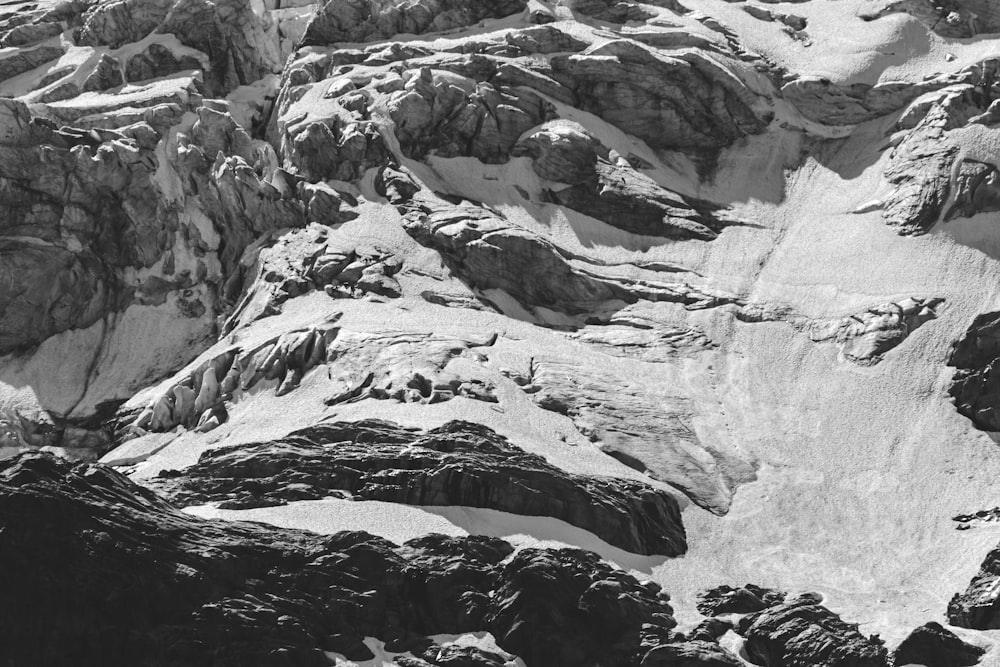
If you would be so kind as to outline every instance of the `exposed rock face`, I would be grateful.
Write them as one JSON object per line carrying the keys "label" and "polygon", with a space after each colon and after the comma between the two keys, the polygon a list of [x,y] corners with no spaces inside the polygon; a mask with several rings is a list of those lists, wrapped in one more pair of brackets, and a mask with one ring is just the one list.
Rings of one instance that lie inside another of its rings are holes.
{"label": "exposed rock face", "polygon": [[[575,265],[563,257],[558,248],[540,236],[507,222],[500,214],[468,202],[453,204],[428,193],[394,171],[384,172],[384,189],[405,216],[404,224],[407,232],[423,245],[438,250],[457,275],[478,291],[501,290],[529,310],[541,307],[575,315],[599,312],[617,303],[623,305],[640,300],[678,302],[691,309],[714,307],[733,302],[731,297],[704,294],[686,284],[673,284],[624,279],[599,272],[599,267]],[[409,194],[417,192],[420,198],[411,200]]]}
{"label": "exposed rock face", "polygon": [[[729,145],[740,137],[761,132],[769,119],[758,116],[753,110],[753,95],[745,88],[733,83],[715,62],[696,52],[687,53],[681,58],[663,57],[647,47],[628,41],[611,41],[581,55],[559,56],[552,59],[552,78],[573,92],[573,99],[577,106],[648,142],[652,147],[707,152]],[[682,96],[670,95],[671,90],[685,91]]]}
{"label": "exposed rock face", "polygon": [[977,664],[986,650],[965,642],[953,633],[935,622],[930,622],[915,629],[893,652],[894,664],[901,667],[910,664],[919,664],[928,667],[963,667]]}
{"label": "exposed rock face", "polygon": [[168,387],[135,417],[132,428],[139,433],[150,431],[167,431],[179,426],[206,431],[216,427],[227,419],[226,402],[232,400],[237,393],[252,390],[257,383],[267,380],[277,380],[276,394],[281,395],[294,390],[305,374],[328,359],[330,355],[328,348],[339,331],[335,326],[330,325],[306,330],[288,332],[251,349],[232,348],[200,365],[180,381]]}
{"label": "exposed rock face", "polygon": [[801,31],[805,30],[808,24],[807,20],[802,16],[777,12],[754,5],[743,5],[742,9],[752,16],[759,19],[770,22],[779,21],[794,31]]}
{"label": "exposed rock face", "polygon": [[[512,546],[496,538],[427,536],[400,546],[365,533],[345,532],[326,537],[250,523],[209,521],[193,518],[105,467],[71,464],[33,453],[5,461],[0,477],[0,575],[4,587],[2,636],[10,661],[42,665],[59,664],[70,658],[93,662],[110,653],[134,663],[177,660],[196,665],[231,660],[263,664],[329,664],[324,650],[369,659],[362,637],[413,643],[424,656],[439,654],[430,664],[454,664],[422,638],[443,633],[490,631],[501,648],[533,665],[636,664],[663,645],[678,642],[678,653],[688,645],[670,632],[675,625],[667,595],[583,551],[526,549],[512,556]],[[694,664],[738,664],[720,648],[712,650],[716,660]],[[462,664],[493,665],[488,655]],[[44,520],[47,531],[35,529]]]}
{"label": "exposed rock face", "polygon": [[255,13],[249,0],[158,0],[154,2],[124,0],[120,2],[94,4],[83,16],[83,25],[76,36],[79,44],[91,46],[106,45],[117,48],[131,42],[137,42],[153,32],[174,34],[185,44],[212,56],[212,66],[206,73],[205,81],[213,91],[227,92],[240,85],[252,83],[279,66],[279,57],[272,42],[266,37],[262,18]]}
{"label": "exposed rock face", "polygon": [[[952,131],[966,126],[981,114],[993,96],[996,61],[986,61],[980,65],[969,69],[962,78],[964,82],[941,91],[934,99],[913,105],[901,118],[899,126],[905,134],[897,135],[899,143],[891,151],[889,164],[884,174],[886,180],[893,188],[892,194],[880,202],[884,220],[901,234],[919,234],[927,232],[941,217],[952,190],[952,171],[960,148],[951,138]],[[960,189],[948,217],[961,210],[968,210],[976,189],[984,180],[969,173],[968,168],[960,172],[957,185]],[[990,202],[988,187],[980,196]]]}
{"label": "exposed rock face", "polygon": [[196,465],[160,480],[156,487],[181,506],[221,501],[233,508],[273,505],[291,500],[314,499],[343,492],[359,500],[377,500],[418,505],[458,505],[482,507],[531,516],[551,516],[590,531],[617,547],[644,554],[680,555],[687,549],[676,500],[669,494],[640,483],[614,479],[587,478],[562,472],[537,456],[527,454],[487,428],[466,422],[452,422],[422,435],[388,422],[371,421],[354,423],[339,422],[302,429],[279,441],[206,451]]}
{"label": "exposed rock face", "polygon": [[944,219],[949,220],[959,217],[971,217],[979,213],[993,212],[1000,211],[1000,175],[994,165],[966,159],[961,162],[956,181],[956,189],[953,202]]}
{"label": "exposed rock face", "polygon": [[832,667],[883,667],[887,664],[887,650],[879,639],[862,636],[855,625],[844,622],[835,614],[820,604],[816,594],[806,594],[770,607],[740,620],[737,631],[745,637],[744,649],[749,657],[759,664],[777,667],[791,667],[795,665],[822,665]]}
{"label": "exposed rock face", "polygon": [[961,414],[971,419],[978,428],[993,431],[1000,430],[1000,390],[994,375],[994,368],[1000,353],[1000,313],[986,313],[977,317],[966,332],[954,345],[947,364],[956,368],[949,392],[954,399],[956,408]]}
{"label": "exposed rock face", "polygon": [[1000,549],[994,548],[986,556],[979,570],[973,578],[964,592],[955,594],[949,602],[947,611],[949,623],[955,626],[976,629],[991,629],[1000,627],[1000,574]]}
{"label": "exposed rock face", "polygon": [[[224,289],[228,295],[236,296],[242,291],[243,295],[230,315],[224,328],[227,332],[248,324],[260,318],[279,314],[285,301],[315,290],[322,290],[334,298],[361,298],[367,295],[394,298],[401,296],[401,286],[395,277],[403,268],[403,261],[395,255],[373,246],[351,246],[329,236],[329,229],[324,225],[312,223],[307,228],[292,232],[283,229],[280,236],[269,235],[248,248]],[[314,213],[321,197],[326,210],[321,215],[328,225],[348,215],[338,213],[340,199],[334,191],[319,190],[310,200]]]}
{"label": "exposed rock face", "polygon": [[303,46],[333,44],[339,42],[364,42],[387,38],[400,34],[421,34],[427,32],[439,32],[475,24],[484,19],[504,17],[523,10],[527,4],[522,0],[491,0],[473,5],[452,0],[428,0],[424,2],[405,2],[398,0],[386,3],[375,2],[371,0],[331,0],[322,6],[310,22],[303,38]]}
{"label": "exposed rock face", "polygon": [[534,171],[542,178],[553,182],[553,187],[543,189],[543,199],[597,218],[615,227],[631,233],[672,238],[694,238],[708,240],[715,238],[723,223],[711,214],[717,208],[705,202],[689,202],[681,195],[668,191],[634,169],[626,160],[603,145],[578,124],[557,121],[536,129],[522,137],[514,148],[513,155],[532,157]]}
{"label": "exposed rock face", "polygon": [[[87,327],[130,300],[129,288],[124,283],[121,271],[128,266],[144,267],[153,264],[166,249],[178,223],[153,178],[158,164],[151,150],[125,134],[111,131],[89,133],[60,130],[32,116],[24,103],[4,99],[2,113],[5,124],[0,146],[3,156],[0,174],[6,193],[2,226],[5,284],[19,286],[0,295],[0,354],[31,345],[68,328]],[[34,148],[40,145],[48,146],[44,153]]]}
{"label": "exposed rock face", "polygon": [[916,84],[900,82],[881,83],[874,85],[859,83],[844,86],[836,84],[827,79],[814,77],[798,78],[782,86],[782,93],[806,118],[830,125],[850,125],[874,119],[901,109],[920,96],[933,91],[966,81],[971,77],[961,75],[927,80]]}
{"label": "exposed rock face", "polygon": [[940,36],[955,38],[969,38],[981,33],[990,33],[1000,31],[1000,12],[995,5],[987,0],[897,0],[883,3],[880,9],[868,12],[861,17],[868,21],[896,13],[906,13],[915,17]]}
{"label": "exposed rock face", "polygon": [[697,606],[699,612],[707,616],[714,616],[733,613],[740,614],[755,613],[782,603],[787,595],[778,591],[761,587],[752,584],[748,584],[740,588],[735,588],[725,585],[704,591],[699,594]]}
{"label": "exposed rock face", "polygon": [[486,163],[505,162],[510,157],[511,149],[520,135],[552,116],[555,112],[551,105],[531,91],[517,91],[507,86],[498,87],[486,82],[477,82],[466,77],[434,75],[428,67],[415,72],[408,72],[403,90],[393,93],[387,101],[390,116],[394,122],[403,155],[416,159],[422,158],[429,152],[445,157],[471,155]]}
{"label": "exposed rock face", "polygon": [[880,305],[844,318],[818,319],[805,317],[792,313],[789,309],[765,304],[750,304],[741,309],[737,317],[746,322],[786,321],[794,328],[805,333],[814,342],[835,342],[846,360],[864,366],[876,364],[883,360],[885,354],[900,344],[914,331],[925,323],[937,317],[936,309],[941,305],[942,299],[910,298],[899,302]]}

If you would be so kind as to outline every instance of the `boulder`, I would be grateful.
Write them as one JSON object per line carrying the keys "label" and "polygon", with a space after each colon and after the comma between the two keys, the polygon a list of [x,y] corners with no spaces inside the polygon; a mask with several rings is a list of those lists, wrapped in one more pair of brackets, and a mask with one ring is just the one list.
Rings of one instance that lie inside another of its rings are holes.
{"label": "boulder", "polygon": [[928,622],[912,631],[894,651],[893,655],[895,667],[903,667],[910,664],[928,667],[967,667],[977,664],[986,651],[982,648],[963,641],[959,637],[936,622]]}

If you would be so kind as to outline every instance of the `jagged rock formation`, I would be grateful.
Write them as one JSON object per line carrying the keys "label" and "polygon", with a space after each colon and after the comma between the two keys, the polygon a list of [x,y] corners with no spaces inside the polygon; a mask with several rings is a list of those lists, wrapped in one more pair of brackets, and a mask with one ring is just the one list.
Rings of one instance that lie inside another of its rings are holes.
{"label": "jagged rock formation", "polygon": [[973,160],[965,159],[960,163],[953,203],[946,213],[945,220],[950,220],[960,217],[971,217],[979,213],[1000,211],[1000,186],[997,169],[994,165],[980,162]]}
{"label": "jagged rock formation", "polygon": [[337,2],[327,2],[317,12],[308,25],[302,42],[303,46],[333,44],[339,42],[365,42],[388,38],[398,34],[411,33],[440,32],[459,27],[469,26],[487,18],[500,18],[523,10],[527,4],[522,0],[493,0],[472,6],[452,0],[433,0],[423,3],[386,5],[368,0],[356,0],[345,5]]}
{"label": "jagged rock formation", "polygon": [[986,313],[976,317],[966,333],[955,343],[948,360],[948,365],[956,368],[948,394],[954,398],[956,409],[970,420],[979,428],[992,431],[1000,430],[1000,413],[998,409],[1000,398],[993,372],[996,359],[1000,357],[1000,338],[997,334],[1000,318],[999,313]]}
{"label": "jagged rock formation", "polygon": [[990,629],[1000,627],[1000,602],[1000,550],[995,548],[987,554],[978,571],[964,592],[955,594],[949,602],[947,610],[947,616],[950,624],[960,627],[979,629]]}
{"label": "jagged rock formation", "polygon": [[[961,170],[956,182],[952,168],[961,151],[952,137],[955,130],[979,122],[995,96],[997,60],[988,60],[964,70],[959,81],[931,97],[919,100],[906,111],[898,123],[889,162],[884,174],[886,180],[892,187],[892,194],[874,204],[883,209],[883,220],[902,234],[919,234],[929,231],[939,220],[954,188],[958,188],[953,205],[945,217],[949,220],[964,211],[976,212],[969,206],[983,180],[967,172],[972,165]],[[988,189],[980,197],[989,201]]]}
{"label": "jagged rock formation", "polygon": [[896,649],[893,653],[894,664],[900,667],[910,664],[920,664],[929,667],[965,667],[977,664],[985,652],[982,648],[963,641],[956,635],[935,622],[930,622],[915,629]]}
{"label": "jagged rock formation", "polygon": [[705,202],[691,204],[680,195],[666,190],[636,170],[627,160],[603,145],[578,124],[555,121],[543,125],[525,134],[513,148],[512,155],[531,157],[535,174],[544,179],[559,184],[556,188],[544,188],[541,193],[542,199],[584,213],[630,233],[673,238],[695,238],[709,240],[716,237],[722,222],[712,215],[712,210],[717,208]]}
{"label": "jagged rock formation", "polygon": [[805,594],[790,600],[774,605],[740,620],[736,631],[745,637],[744,649],[749,657],[759,664],[779,666],[806,665],[823,665],[849,667],[884,667],[887,663],[887,651],[880,639],[866,637],[859,632],[857,626],[844,622],[835,614],[820,604],[816,594]]}
{"label": "jagged rock formation", "polygon": [[697,610],[705,616],[714,616],[733,613],[740,614],[746,614],[758,612],[784,602],[786,595],[781,592],[750,584],[738,588],[724,585],[701,592],[698,597]]}
{"label": "jagged rock formation", "polygon": [[[513,554],[511,545],[495,538],[427,536],[400,546],[365,533],[345,532],[325,537],[251,523],[207,521],[185,515],[160,498],[104,466],[72,465],[44,455],[28,454],[5,461],[0,476],[0,576],[5,593],[0,604],[5,622],[0,630],[8,661],[41,665],[99,661],[109,654],[137,665],[179,660],[192,665],[234,660],[259,664],[329,664],[328,651],[362,660],[373,656],[361,641],[370,636],[416,652],[432,664],[454,664],[449,651],[432,650],[432,634],[490,631],[500,647],[531,665],[572,665],[590,661],[615,665],[657,664],[665,646],[673,653],[712,655],[691,664],[739,664],[719,646],[705,652],[701,642],[688,642],[670,632],[675,625],[667,595],[654,583],[644,585],[585,551],[529,549]],[[504,663],[472,652],[462,664],[491,665]]]}
{"label": "jagged rock formation", "polygon": [[226,507],[238,508],[279,504],[291,500],[315,499],[344,492],[357,500],[378,500],[416,505],[458,505],[482,507],[533,516],[551,516],[590,531],[614,545],[641,554],[681,555],[686,547],[677,501],[669,494],[629,480],[587,478],[561,472],[536,456],[529,455],[485,427],[455,421],[421,435],[387,422],[369,421],[356,423],[339,422],[302,429],[279,441],[214,449],[204,453],[196,465],[181,471],[165,471],[155,487],[181,506],[222,501]]}

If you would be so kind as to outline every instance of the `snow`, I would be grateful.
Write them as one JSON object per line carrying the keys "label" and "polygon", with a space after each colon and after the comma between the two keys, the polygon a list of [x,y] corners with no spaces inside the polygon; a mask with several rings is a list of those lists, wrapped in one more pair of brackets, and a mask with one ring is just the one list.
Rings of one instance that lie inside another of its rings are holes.
{"label": "snow", "polygon": [[[463,194],[495,207],[516,224],[546,236],[573,253],[606,262],[658,261],[680,266],[699,287],[721,290],[751,301],[786,305],[809,317],[833,317],[911,296],[945,298],[937,319],[920,328],[876,367],[862,368],[839,359],[834,346],[815,344],[783,323],[739,324],[728,310],[689,312],[674,305],[637,303],[624,313],[672,325],[697,327],[720,346],[695,358],[651,364],[586,354],[596,364],[675,382],[692,401],[692,426],[704,442],[760,463],[756,481],[740,487],[725,518],[688,505],[683,513],[691,550],[682,559],[631,555],[561,521],[482,509],[325,500],[249,510],[187,509],[197,516],[261,521],[325,533],[362,528],[398,542],[427,533],[497,535],[521,547],[569,545],[587,548],[666,587],[683,628],[697,623],[694,595],[710,586],[750,582],[793,592],[818,591],[833,611],[893,644],[927,620],[943,621],[948,599],[964,587],[1000,536],[993,526],[957,532],[950,516],[995,505],[1000,486],[1000,454],[991,435],[974,430],[947,398],[949,347],[977,314],[1000,308],[1000,249],[996,213],[948,223],[922,238],[899,237],[881,221],[880,211],[855,212],[885,192],[880,176],[886,160],[873,149],[885,144],[892,117],[857,128],[828,128],[807,120],[782,100],[775,102],[776,121],[766,134],[739,141],[722,155],[714,180],[699,184],[690,161],[658,152],[591,115],[557,105],[562,116],[581,123],[620,154],[635,153],[656,166],[644,172],[666,188],[733,205],[734,215],[753,224],[728,228],[711,244],[636,238],[581,214],[525,202],[513,185],[536,193],[539,181],[523,159],[494,167],[457,159],[407,164],[434,189]],[[231,421],[208,434],[173,433],[144,436],[107,455],[104,461],[132,465],[136,480],[192,464],[207,448],[274,438],[322,419],[386,418],[408,426],[433,427],[455,418],[483,423],[569,472],[643,477],[602,453],[565,417],[540,409],[512,383],[498,385],[498,405],[458,398],[435,406],[369,400],[330,409],[318,370],[295,391],[281,398],[265,383],[233,405]],[[944,40],[903,14],[864,23],[858,16],[877,2],[845,0],[767,5],[774,10],[806,16],[811,47],[722,0],[687,1],[735,30],[747,46],[796,72],[842,83],[922,80],[926,74],[954,72],[996,52],[997,39]],[[444,333],[496,331],[532,352],[581,351],[556,332],[496,313],[436,307],[416,296],[424,289],[462,291],[447,281],[435,254],[414,244],[400,229],[398,215],[372,195],[369,177],[361,217],[338,228],[349,237],[395,249],[407,259],[403,298],[390,304],[331,300],[320,292],[290,300],[280,318],[264,318],[219,345],[253,345],[289,329],[311,326],[341,312],[341,327],[361,331],[377,327]],[[126,374],[165,330],[183,340],[170,309],[130,309],[114,329],[120,343],[93,385],[83,386],[105,324],[52,337],[29,362],[2,364],[0,404],[38,411],[42,405],[68,410],[137,381]],[[1000,155],[998,132],[974,127],[961,135],[970,158]],[[235,92],[232,106],[246,111],[270,92],[271,83]],[[844,140],[816,150],[803,165],[797,163],[805,142],[800,128],[814,137]],[[517,24],[515,19],[428,41],[438,45]],[[3,82],[0,94],[24,94],[37,71]],[[712,36],[693,16],[663,15],[663,19]],[[602,39],[616,36],[573,22],[558,27]],[[305,94],[321,117],[325,86],[321,83]],[[52,68],[93,57],[93,52],[71,51]],[[958,631],[963,638],[996,643],[1000,634]],[[140,406],[159,389],[153,386],[130,399],[128,407]],[[165,373],[174,350],[164,349],[155,367]],[[374,639],[375,666],[392,659]],[[110,103],[98,95],[62,104]],[[153,93],[185,87],[183,76]],[[128,87],[120,100],[151,93]],[[193,361],[188,370],[218,351],[218,346]],[[993,654],[982,664],[1000,664]]]}
{"label": "snow", "polygon": [[519,547],[558,548],[569,546],[590,550],[623,568],[649,573],[665,561],[665,557],[636,555],[608,544],[591,533],[554,518],[523,516],[490,509],[449,506],[416,506],[378,501],[367,501],[330,498],[314,501],[293,501],[286,505],[242,510],[223,510],[210,505],[191,506],[184,509],[187,513],[204,518],[259,521],[282,527],[304,529],[323,534],[331,534],[346,530],[366,531],[400,544],[408,540],[431,533],[438,533],[451,536],[482,535],[501,538]]}

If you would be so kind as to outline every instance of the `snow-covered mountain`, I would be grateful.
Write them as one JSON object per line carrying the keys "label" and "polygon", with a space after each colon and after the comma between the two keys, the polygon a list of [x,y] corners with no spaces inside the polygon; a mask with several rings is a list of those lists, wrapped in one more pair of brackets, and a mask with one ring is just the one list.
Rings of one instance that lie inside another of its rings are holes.
{"label": "snow-covered mountain", "polygon": [[1000,172],[1000,6],[993,0],[328,0],[45,0],[4,5],[0,18],[0,449],[0,636],[10,665],[440,665],[847,666],[1000,664],[1000,508],[1000,450]]}

